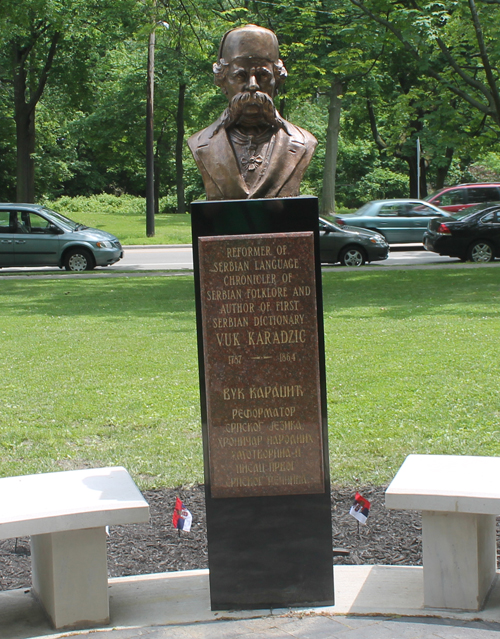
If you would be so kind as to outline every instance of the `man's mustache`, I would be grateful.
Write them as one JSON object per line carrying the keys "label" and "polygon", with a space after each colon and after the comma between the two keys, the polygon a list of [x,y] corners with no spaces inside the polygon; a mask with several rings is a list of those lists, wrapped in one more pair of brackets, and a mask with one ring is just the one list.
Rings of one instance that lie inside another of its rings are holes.
{"label": "man's mustache", "polygon": [[231,111],[235,111],[237,113],[243,110],[245,106],[251,105],[260,106],[266,109],[274,109],[274,102],[269,94],[258,91],[253,92],[242,92],[235,95],[230,102],[228,107]]}
{"label": "man's mustache", "polygon": [[250,106],[258,106],[260,109],[261,123],[270,125],[276,128],[282,128],[288,133],[285,121],[281,117],[274,105],[272,97],[266,93],[258,91],[252,92],[247,91],[236,94],[231,100],[228,106],[221,117],[221,121],[214,131],[211,137],[223,128],[228,128],[239,121],[244,112],[245,107]]}

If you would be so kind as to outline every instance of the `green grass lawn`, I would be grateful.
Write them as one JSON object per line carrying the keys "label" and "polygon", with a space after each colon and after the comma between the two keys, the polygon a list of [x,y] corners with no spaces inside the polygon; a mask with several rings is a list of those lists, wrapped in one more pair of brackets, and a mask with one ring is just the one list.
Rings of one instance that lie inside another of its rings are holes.
{"label": "green grass lawn", "polygon": [[119,214],[109,214],[105,216],[98,213],[86,213],[80,215],[74,220],[89,226],[106,231],[117,237],[123,245],[151,245],[166,244],[170,245],[183,244],[191,244],[191,215],[162,214],[155,216],[155,237],[146,237],[146,227],[145,216],[141,214],[131,214],[127,216]]}
{"label": "green grass lawn", "polygon": [[408,453],[500,455],[500,359],[498,355],[500,339],[500,272],[496,269],[452,269],[446,270],[402,270],[391,272],[328,273],[324,276],[325,330],[328,385],[331,473],[334,481],[369,481],[380,485],[390,480]]}
{"label": "green grass lawn", "polygon": [[191,222],[190,215],[168,214],[161,213],[155,216],[155,236],[150,238],[146,237],[145,199],[125,195],[118,197],[104,194],[87,197],[63,197],[53,202],[46,202],[47,206],[77,222],[106,231],[114,235],[125,245],[146,244],[191,244]]}
{"label": "green grass lawn", "polygon": [[[0,325],[2,384],[0,403],[0,476],[109,464],[125,465],[142,488],[203,481],[193,287],[192,277],[151,277],[138,278],[22,281],[5,279],[0,286]],[[324,273],[325,331],[332,482],[340,484],[387,483],[408,453],[500,454],[500,357],[500,280],[497,268],[471,269],[334,272]]]}

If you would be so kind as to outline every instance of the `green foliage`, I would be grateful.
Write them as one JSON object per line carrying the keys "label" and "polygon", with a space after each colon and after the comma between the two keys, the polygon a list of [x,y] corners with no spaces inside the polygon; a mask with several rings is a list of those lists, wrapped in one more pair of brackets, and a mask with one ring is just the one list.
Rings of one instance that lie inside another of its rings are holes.
{"label": "green foliage", "polygon": [[[497,68],[500,57],[499,37],[500,33],[500,9],[498,3],[477,3],[473,0],[444,1],[438,5],[432,3],[420,5],[393,4],[384,0],[351,0],[373,23],[384,27],[395,57],[400,60],[410,59],[424,92],[428,94],[427,85],[440,87],[434,95],[445,93],[444,97],[454,109],[462,109],[465,105],[472,115],[472,122],[462,116],[461,128],[479,131],[490,141],[497,139],[500,122],[500,108],[498,80],[494,73],[489,74],[489,69]],[[432,106],[432,91],[428,96],[429,106]]]}
{"label": "green foliage", "polygon": [[356,185],[353,192],[360,202],[375,199],[382,199],[404,197],[409,197],[407,176],[393,171],[389,168],[384,168],[380,166],[375,166],[372,170],[363,176]]}
{"label": "green foliage", "polygon": [[146,206],[144,198],[127,195],[123,195],[119,197],[108,194],[101,194],[88,197],[79,196],[72,198],[64,196],[54,201],[43,200],[43,204],[72,219],[91,227],[101,229],[114,235],[119,238],[122,244],[126,245],[183,244],[191,244],[191,221],[189,215],[165,214],[171,207],[171,203],[165,198],[160,199],[160,208],[161,214],[155,216],[155,237],[146,238],[146,225],[145,216]]}
{"label": "green foliage", "polygon": [[145,215],[145,199],[128,195],[123,195],[119,197],[109,194],[103,194],[88,196],[90,197],[78,196],[73,198],[64,196],[52,202],[48,201],[44,202],[48,206],[69,217],[74,214],[81,214],[90,213],[104,215],[117,214],[126,216],[129,215]]}
{"label": "green foliage", "polygon": [[[358,206],[374,192],[396,194],[405,189],[419,137],[430,185],[435,185],[448,170],[446,182],[497,178],[484,160],[498,145],[499,127],[494,117],[495,94],[484,73],[487,60],[494,70],[500,66],[499,3],[478,3],[476,7],[484,34],[485,50],[481,58],[470,9],[475,3],[462,0],[420,6],[390,3],[386,0],[295,0],[291,2],[201,2],[186,4],[178,0],[153,4],[139,0],[70,0],[3,0],[0,9],[0,200],[14,200],[16,153],[12,58],[12,47],[27,47],[38,27],[42,28],[30,57],[27,94],[33,91],[45,63],[52,34],[59,30],[62,34],[44,92],[37,107],[36,197],[80,196],[101,193],[144,195],[145,169],[145,89],[148,34],[156,28],[155,147],[157,187],[165,211],[174,212],[177,208],[175,150],[177,132],[176,115],[179,86],[186,83],[184,122],[186,137],[215,120],[227,102],[213,82],[211,67],[223,32],[251,21],[276,30],[289,79],[276,104],[283,106],[285,118],[314,132],[320,143],[301,190],[321,197],[328,114],[327,93],[333,81],[341,79],[344,87],[336,189],[337,206]],[[185,144],[183,160],[186,202],[205,196],[201,178]],[[372,110],[378,138],[369,122],[368,103]]]}
{"label": "green foliage", "polygon": [[[17,143],[27,134],[25,115],[38,107],[38,117],[34,116],[35,130],[40,122],[41,135],[34,157],[38,169],[36,189],[38,193],[54,195],[62,191],[62,184],[74,175],[78,160],[75,148],[68,145],[68,131],[79,110],[84,111],[93,108],[93,95],[97,69],[107,49],[111,48],[133,30],[134,23],[142,12],[138,0],[117,0],[113,2],[70,0],[63,2],[56,0],[24,0],[20,2],[5,0],[2,4],[5,10],[0,15],[0,101],[7,106],[5,116],[22,124]],[[3,190],[0,183],[0,198]]]}
{"label": "green foliage", "polygon": [[496,174],[500,174],[500,153],[496,152],[488,152],[484,157],[478,158],[478,162],[486,168],[496,173]]}
{"label": "green foliage", "polygon": [[2,92],[1,79],[0,80],[0,200],[5,201],[14,201],[16,188],[15,179],[15,160],[16,156],[15,139],[15,125],[14,120],[10,117],[9,108],[6,92]]}
{"label": "green foliage", "polygon": [[[342,130],[346,129],[346,135],[340,134],[337,172],[336,203],[336,210],[344,207],[357,208],[367,201],[373,199],[400,197],[408,197],[408,176],[402,163],[384,154],[380,156],[372,140],[355,137],[351,142],[349,138],[350,114],[345,112],[342,118]],[[323,167],[325,151],[325,134],[327,114],[325,108],[325,98],[312,103],[299,105],[289,114],[290,120],[313,133],[319,141],[317,150],[302,183],[302,192],[314,195],[321,196],[323,176]]]}
{"label": "green foliage", "polygon": [[486,154],[482,157],[479,157],[473,165],[469,167],[469,171],[475,180],[479,182],[500,182],[500,154],[492,151]]}

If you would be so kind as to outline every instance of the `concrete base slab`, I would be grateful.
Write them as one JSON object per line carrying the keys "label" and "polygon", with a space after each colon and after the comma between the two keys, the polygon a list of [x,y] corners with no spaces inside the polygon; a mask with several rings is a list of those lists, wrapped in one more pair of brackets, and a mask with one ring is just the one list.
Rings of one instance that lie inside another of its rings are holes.
{"label": "concrete base slab", "polygon": [[[92,630],[96,633],[114,628],[139,628],[152,626],[177,625],[226,619],[249,619],[263,616],[289,614],[289,609],[211,612],[210,607],[208,570],[198,570],[110,579],[109,584],[111,624]],[[421,567],[369,566],[334,566],[336,605],[308,610],[325,615],[393,615],[417,617],[438,617],[465,621],[475,619],[500,623],[500,581],[498,574],[483,611],[463,612],[425,608],[423,593],[423,571]],[[68,632],[54,632],[39,603],[35,600],[30,591],[26,589],[0,592],[0,626],[2,639],[57,639],[68,636]],[[306,609],[297,609],[298,614]]]}

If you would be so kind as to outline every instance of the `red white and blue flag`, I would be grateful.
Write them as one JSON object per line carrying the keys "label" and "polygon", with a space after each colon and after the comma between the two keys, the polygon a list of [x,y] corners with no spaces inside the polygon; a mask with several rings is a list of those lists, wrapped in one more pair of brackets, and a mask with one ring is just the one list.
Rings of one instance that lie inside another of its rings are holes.
{"label": "red white and blue flag", "polygon": [[186,531],[184,532],[189,532],[191,527],[192,521],[192,516],[189,510],[185,508],[183,502],[177,496],[172,521],[173,525],[176,529]]}
{"label": "red white and blue flag", "polygon": [[354,501],[349,512],[352,516],[356,518],[360,523],[365,524],[369,514],[370,503],[367,499],[362,497],[357,491],[355,495]]}

